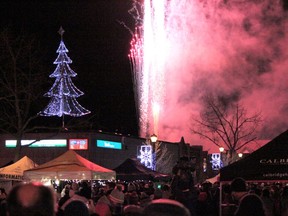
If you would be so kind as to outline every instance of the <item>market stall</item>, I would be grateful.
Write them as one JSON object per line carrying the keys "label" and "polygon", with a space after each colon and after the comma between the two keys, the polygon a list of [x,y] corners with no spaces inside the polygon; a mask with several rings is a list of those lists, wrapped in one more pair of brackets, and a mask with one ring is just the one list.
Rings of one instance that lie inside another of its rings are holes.
{"label": "market stall", "polygon": [[35,168],[24,171],[24,179],[32,181],[36,180],[41,181],[47,179],[68,180],[74,179],[81,180],[113,180],[117,177],[115,171],[106,168],[96,164],[86,159],[78,154],[72,150],[68,150],[68,151],[56,158]]}
{"label": "market stall", "polygon": [[19,160],[14,163],[11,164],[0,168],[0,187],[4,188],[7,192],[10,190],[15,182],[18,182],[23,180],[23,172],[26,170],[34,168],[38,166],[37,164],[28,157],[26,155]]}
{"label": "market stall", "polygon": [[116,171],[116,176],[117,180],[129,181],[140,180],[162,180],[169,179],[170,175],[163,174],[152,170],[146,167],[142,164],[136,159],[129,158],[125,160],[125,161],[115,168],[112,170]]}
{"label": "market stall", "polygon": [[238,161],[232,164],[222,168],[220,171],[220,182],[228,181],[232,181],[235,177],[241,177],[248,181],[288,181],[288,131],[284,132],[257,150],[249,155]]}
{"label": "market stall", "polygon": [[[280,183],[278,182],[287,183],[288,181],[288,131],[286,131],[281,134],[257,150],[249,155],[238,161],[225,167],[220,170],[220,190],[222,191],[223,184],[231,182],[234,178],[239,177],[245,179],[247,183]],[[225,208],[225,204],[220,203],[220,215],[222,215],[222,209]],[[219,199],[222,200],[222,192]]]}

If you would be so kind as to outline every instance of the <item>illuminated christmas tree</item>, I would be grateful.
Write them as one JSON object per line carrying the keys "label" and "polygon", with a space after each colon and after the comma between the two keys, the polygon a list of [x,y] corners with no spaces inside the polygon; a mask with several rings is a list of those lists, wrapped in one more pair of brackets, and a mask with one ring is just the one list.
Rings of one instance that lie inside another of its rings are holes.
{"label": "illuminated christmas tree", "polygon": [[[60,44],[57,50],[58,56],[54,62],[57,66],[53,73],[48,77],[52,78],[56,78],[55,82],[48,92],[43,95],[51,98],[49,103],[44,110],[39,113],[40,115],[45,116],[56,116],[63,117],[63,119],[65,114],[66,115],[77,117],[85,115],[90,113],[90,111],[81,106],[77,101],[76,98],[84,94],[84,93],[77,88],[72,82],[71,78],[78,75],[71,69],[69,65],[73,61],[67,56],[68,50],[64,44],[63,37],[64,31],[61,26],[58,32],[61,36]],[[63,123],[64,126],[64,119]]]}

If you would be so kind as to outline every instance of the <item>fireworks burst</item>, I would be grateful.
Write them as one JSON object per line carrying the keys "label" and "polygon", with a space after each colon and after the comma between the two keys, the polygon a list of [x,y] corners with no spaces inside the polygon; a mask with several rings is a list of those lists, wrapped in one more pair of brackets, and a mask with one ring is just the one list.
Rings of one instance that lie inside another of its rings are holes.
{"label": "fireworks burst", "polygon": [[233,99],[233,95],[238,95],[237,101],[245,106],[251,114],[260,111],[266,119],[267,124],[262,129],[258,137],[264,139],[272,138],[287,128],[287,121],[281,117],[287,115],[287,87],[288,79],[285,74],[288,66],[288,54],[286,49],[287,39],[287,12],[282,9],[281,1],[271,0],[253,1],[197,0],[143,0],[142,4],[135,0],[130,12],[135,20],[136,26],[131,43],[130,58],[132,72],[133,70],[135,97],[137,102],[140,136],[147,138],[154,133],[162,140],[179,141],[183,137],[192,144],[203,144],[203,140],[191,135],[189,128],[191,127],[191,116],[198,115],[201,111],[200,98],[204,95],[212,92],[215,96]]}

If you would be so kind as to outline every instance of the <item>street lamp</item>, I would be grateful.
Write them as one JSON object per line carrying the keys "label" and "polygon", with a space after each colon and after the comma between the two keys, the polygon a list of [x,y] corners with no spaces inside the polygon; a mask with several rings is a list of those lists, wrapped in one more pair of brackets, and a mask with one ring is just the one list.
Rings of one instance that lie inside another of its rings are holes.
{"label": "street lamp", "polygon": [[158,139],[157,135],[153,134],[150,136],[150,139],[152,143],[156,143]]}
{"label": "street lamp", "polygon": [[156,170],[156,149],[155,149],[156,147],[158,138],[156,134],[155,136],[154,132],[150,137],[151,144],[152,148],[152,160],[153,168],[151,169]]}
{"label": "street lamp", "polygon": [[222,153],[223,153],[225,149],[223,148],[225,147],[219,147],[219,151]]}
{"label": "street lamp", "polygon": [[238,157],[241,158],[243,157],[243,154],[242,153],[238,153]]}
{"label": "street lamp", "polygon": [[220,146],[222,147],[219,147],[220,155],[220,166],[221,168],[225,166],[224,161],[224,155],[223,154],[225,150],[224,147]]}

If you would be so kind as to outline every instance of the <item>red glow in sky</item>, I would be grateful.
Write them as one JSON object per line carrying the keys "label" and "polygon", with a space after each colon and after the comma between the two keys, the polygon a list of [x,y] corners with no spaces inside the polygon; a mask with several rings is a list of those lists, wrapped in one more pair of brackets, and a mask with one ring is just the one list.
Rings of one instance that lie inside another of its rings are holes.
{"label": "red glow in sky", "polygon": [[[234,95],[240,95],[239,102],[248,110],[248,115],[261,111],[265,121],[258,135],[259,139],[271,139],[288,128],[287,114],[288,106],[287,94],[288,88],[288,78],[287,73],[288,69],[287,34],[287,13],[283,10],[280,2],[274,0],[256,1],[232,1],[210,0],[202,1],[198,0],[190,1],[146,0],[145,5],[143,43],[143,61],[141,69],[141,74],[138,78],[139,92],[139,111],[142,122],[140,130],[143,137],[158,131],[158,137],[163,140],[174,142],[178,142],[183,135],[185,141],[193,145],[204,145],[204,150],[217,151],[215,146],[199,139],[198,135],[192,135],[189,129],[191,124],[191,115],[198,115],[201,110],[200,97],[207,93],[212,92],[218,95],[224,95],[232,100]],[[151,107],[156,102],[161,106],[156,126]]]}

